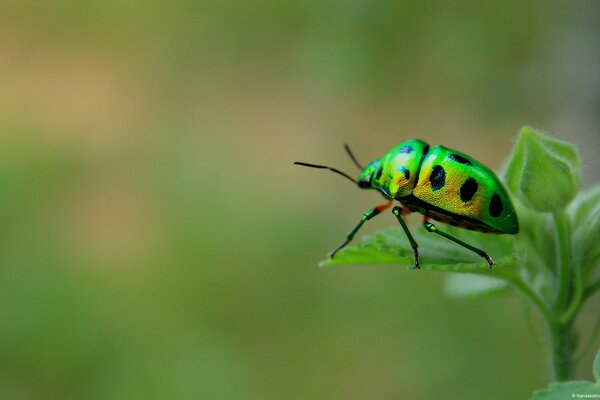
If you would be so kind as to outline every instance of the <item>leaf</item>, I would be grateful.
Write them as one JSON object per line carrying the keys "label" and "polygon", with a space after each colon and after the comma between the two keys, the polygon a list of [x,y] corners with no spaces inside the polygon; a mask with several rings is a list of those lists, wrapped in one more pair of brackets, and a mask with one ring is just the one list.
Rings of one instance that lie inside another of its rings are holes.
{"label": "leaf", "polygon": [[551,384],[548,389],[542,389],[535,392],[531,400],[562,400],[576,398],[586,398],[586,395],[600,394],[600,385],[586,381],[570,381],[568,382]]}
{"label": "leaf", "polygon": [[573,222],[576,224],[583,222],[587,219],[589,215],[595,212],[600,206],[600,185],[597,185],[579,194],[573,203],[569,208],[569,212],[572,217]]}
{"label": "leaf", "polygon": [[484,275],[464,274],[452,274],[446,278],[444,288],[446,293],[452,296],[462,298],[469,298],[490,295],[505,292],[508,288],[507,283],[497,278],[489,277]]}
{"label": "leaf", "polygon": [[594,363],[594,376],[597,382],[593,383],[588,381],[571,381],[551,384],[548,388],[535,391],[531,400],[558,400],[584,398],[595,398],[598,396],[585,396],[588,395],[600,395],[600,351],[596,356]]}
{"label": "leaf", "polygon": [[575,147],[571,144],[551,137],[535,129],[526,126],[521,129],[515,148],[506,168],[504,176],[509,188],[514,193],[529,207],[542,212],[550,212],[564,209],[575,196],[579,189],[581,178],[581,172],[579,156]]}
{"label": "leaf", "polygon": [[522,254],[519,265],[519,273],[521,277],[533,291],[539,295],[550,305],[554,300],[556,287],[555,276],[556,253],[557,254],[555,235],[556,228],[551,214],[537,211],[526,207],[519,199],[514,199],[514,203],[520,223],[520,232],[515,237],[516,245]]}
{"label": "leaf", "polygon": [[[514,275],[517,256],[513,238],[507,235],[490,235],[444,226],[443,230],[467,242],[488,252],[497,264],[494,268],[489,269],[487,264],[481,257],[466,249],[421,227],[414,234],[415,239],[419,245],[420,263],[421,269],[428,270],[460,272],[473,272],[499,276]],[[414,266],[412,250],[404,233],[400,228],[392,228],[363,238],[358,244],[344,249],[337,253],[335,258],[322,261],[320,266],[368,264],[373,265],[399,265],[409,267]]]}
{"label": "leaf", "polygon": [[598,239],[600,236],[600,185],[596,185],[595,187],[588,191],[579,195],[569,208],[569,214],[573,231],[573,236],[571,240],[573,251],[574,260],[579,263],[584,271],[587,271],[586,277],[591,276],[590,269],[597,268],[600,263],[600,242]]}

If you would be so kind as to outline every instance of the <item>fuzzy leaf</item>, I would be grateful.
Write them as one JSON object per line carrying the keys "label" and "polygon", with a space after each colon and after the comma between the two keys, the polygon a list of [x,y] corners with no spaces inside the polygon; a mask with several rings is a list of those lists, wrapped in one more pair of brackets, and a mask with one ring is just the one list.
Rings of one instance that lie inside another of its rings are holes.
{"label": "fuzzy leaf", "polygon": [[597,211],[600,206],[600,185],[597,185],[579,194],[573,203],[569,208],[569,212],[572,217],[573,223],[577,225],[578,224],[586,221],[590,215]]}
{"label": "fuzzy leaf", "polygon": [[512,192],[517,194],[522,201],[529,207],[542,212],[550,212],[564,209],[575,196],[579,189],[581,178],[578,152],[572,144],[545,135],[541,132],[527,126],[521,129],[517,143],[507,165],[505,173],[505,179]]}
{"label": "fuzzy leaf", "polygon": [[537,390],[533,395],[532,400],[558,400],[584,398],[595,398],[598,396],[585,396],[588,395],[600,395],[600,351],[595,358],[594,367],[594,375],[597,382],[593,383],[588,381],[573,381],[557,383],[553,383],[546,389]]}
{"label": "fuzzy leaf", "polygon": [[[505,276],[514,272],[517,257],[513,238],[507,235],[490,235],[444,226],[443,230],[475,246],[486,250],[498,265],[489,270],[487,263],[482,258],[468,250],[452,242],[433,233],[429,233],[421,227],[413,233],[419,247],[421,269],[427,270],[482,273],[488,275]],[[328,259],[321,262],[321,266],[347,265],[356,264],[382,265],[389,264],[413,267],[413,255],[404,232],[399,228],[393,228],[363,238],[358,244],[348,247],[337,253],[334,259]]]}
{"label": "fuzzy leaf", "polygon": [[446,278],[444,288],[446,293],[454,297],[467,298],[478,297],[500,293],[504,292],[508,287],[507,283],[499,279],[483,275],[463,274],[452,274]]}
{"label": "fuzzy leaf", "polygon": [[522,279],[529,287],[550,305],[555,297],[555,268],[557,251],[555,237],[556,228],[551,214],[539,212],[525,206],[518,199],[514,199],[514,203],[520,222],[520,232],[515,237],[516,246],[522,255],[519,264],[519,273]]}
{"label": "fuzzy leaf", "polygon": [[584,398],[591,398],[584,395],[589,395],[600,394],[600,386],[599,384],[586,381],[568,381],[570,382],[558,383],[553,383],[546,389],[537,390],[534,394],[531,400],[558,400]]}
{"label": "fuzzy leaf", "polygon": [[573,234],[572,240],[571,240],[575,262],[578,262],[586,272],[585,277],[593,276],[592,270],[598,267],[600,263],[600,242],[598,239],[600,236],[600,185],[598,185],[587,192],[580,194],[569,208],[569,212]]}

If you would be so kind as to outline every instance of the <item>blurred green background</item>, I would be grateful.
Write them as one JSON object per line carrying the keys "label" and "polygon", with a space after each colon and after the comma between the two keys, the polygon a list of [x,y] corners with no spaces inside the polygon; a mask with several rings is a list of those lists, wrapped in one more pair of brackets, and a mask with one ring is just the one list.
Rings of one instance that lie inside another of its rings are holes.
{"label": "blurred green background", "polygon": [[[220,1],[58,0],[50,2],[3,0],[0,11],[0,399],[522,399],[549,381],[545,355],[528,327],[523,299],[516,295],[470,301],[452,299],[443,294],[443,274],[415,272],[402,267],[357,267],[318,269],[317,264],[367,209],[381,201],[373,192],[361,192],[333,174],[292,167],[294,160],[323,163],[357,174],[341,147],[347,141],[364,163],[402,141],[414,137],[460,149],[497,170],[508,155],[519,128],[527,123],[574,142],[581,148],[586,186],[598,181],[600,137],[600,1],[447,1],[231,0]],[[367,225],[362,235],[396,224],[393,217],[384,215]],[[581,324],[584,333],[598,309],[597,299],[582,311]],[[591,378],[589,357],[579,368],[579,378]]]}

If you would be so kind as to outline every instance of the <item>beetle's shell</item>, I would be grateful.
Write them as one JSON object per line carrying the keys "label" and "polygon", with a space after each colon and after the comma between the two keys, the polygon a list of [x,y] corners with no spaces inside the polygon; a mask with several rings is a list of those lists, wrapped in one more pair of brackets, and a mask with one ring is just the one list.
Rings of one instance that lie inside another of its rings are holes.
{"label": "beetle's shell", "polygon": [[358,182],[368,182],[369,186],[380,191],[387,197],[398,200],[411,211],[418,212],[430,218],[454,225],[485,232],[515,234],[519,229],[517,216],[510,198],[497,177],[491,170],[468,155],[442,146],[431,147],[425,142],[417,139],[404,142],[392,149],[382,157],[371,162],[363,171]]}
{"label": "beetle's shell", "polygon": [[389,198],[398,198],[410,195],[417,182],[419,171],[419,167],[423,157],[429,147],[424,141],[414,139],[404,142],[397,146],[381,157],[373,174],[372,186],[377,188],[386,194]]}
{"label": "beetle's shell", "polygon": [[[504,233],[517,233],[519,228],[517,217],[513,204],[498,178],[490,169],[463,153],[440,146],[433,146],[426,154],[421,165],[416,185],[412,191],[412,196],[418,200],[414,203],[425,203],[424,210],[432,209],[433,218],[444,220],[444,218],[436,218],[440,211],[451,213],[450,218],[446,222],[455,220],[458,224],[482,231]],[[406,203],[411,203],[409,198]]]}

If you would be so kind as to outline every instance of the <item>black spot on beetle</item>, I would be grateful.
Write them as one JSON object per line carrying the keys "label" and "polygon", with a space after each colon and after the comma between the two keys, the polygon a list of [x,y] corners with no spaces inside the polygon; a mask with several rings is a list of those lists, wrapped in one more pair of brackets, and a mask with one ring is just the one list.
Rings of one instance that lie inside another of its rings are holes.
{"label": "black spot on beetle", "polygon": [[463,202],[467,202],[471,200],[477,191],[478,189],[478,185],[477,181],[473,178],[468,178],[463,184],[460,188],[460,197]]}
{"label": "black spot on beetle", "polygon": [[412,146],[404,146],[399,149],[400,154],[401,153],[406,153],[406,154],[410,153],[414,150]]}
{"label": "black spot on beetle", "polygon": [[406,180],[409,180],[410,178],[410,172],[407,168],[403,167],[402,166],[401,171],[403,174]]}
{"label": "black spot on beetle", "polygon": [[469,160],[462,156],[457,154],[452,153],[448,155],[448,158],[459,163],[469,166],[472,166],[472,164]]}
{"label": "black spot on beetle", "polygon": [[431,184],[432,191],[436,191],[442,188],[445,184],[445,175],[446,177],[445,171],[442,166],[438,165],[437,165],[433,167],[432,172],[429,179]]}
{"label": "black spot on beetle", "polygon": [[383,170],[382,166],[381,166],[377,169],[376,174],[376,175],[375,179],[378,180],[381,178]]}
{"label": "black spot on beetle", "polygon": [[502,201],[500,197],[497,193],[494,193],[491,198],[489,206],[489,211],[491,216],[493,217],[497,217],[501,215],[503,210],[503,205]]}

